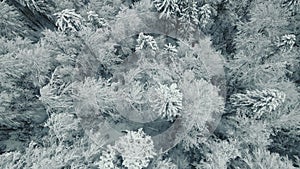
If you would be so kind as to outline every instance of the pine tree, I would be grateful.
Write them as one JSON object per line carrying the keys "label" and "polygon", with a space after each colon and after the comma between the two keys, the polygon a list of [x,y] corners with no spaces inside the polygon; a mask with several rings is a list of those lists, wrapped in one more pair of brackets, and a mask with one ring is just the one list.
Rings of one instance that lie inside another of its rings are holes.
{"label": "pine tree", "polygon": [[184,169],[195,168],[291,168],[299,167],[299,154],[298,150],[299,134],[299,66],[299,0],[205,0],[201,1],[191,0],[66,0],[0,0],[0,166],[5,169],[20,168],[154,168]]}
{"label": "pine tree", "polygon": [[[282,52],[277,44],[277,39],[282,37],[289,32],[287,29],[289,23],[288,22],[289,14],[281,5],[279,1],[273,1],[271,2],[256,2],[250,11],[250,21],[243,23],[239,26],[238,25],[239,32],[235,40],[236,46],[236,51],[235,58],[231,61],[230,70],[234,75],[232,78],[232,83],[237,83],[244,88],[248,86],[261,84],[267,82],[273,81],[274,82],[284,79],[289,72],[288,67],[295,64],[297,57],[295,51]],[[239,77],[236,80],[235,77]]]}
{"label": "pine tree", "polygon": [[25,33],[26,29],[24,29],[24,25],[25,26],[23,22],[21,22],[22,17],[21,16],[15,8],[9,5],[8,5],[6,1],[1,1],[0,4],[0,26],[1,30],[0,32],[0,36],[3,37],[10,39],[20,36],[25,36]]}

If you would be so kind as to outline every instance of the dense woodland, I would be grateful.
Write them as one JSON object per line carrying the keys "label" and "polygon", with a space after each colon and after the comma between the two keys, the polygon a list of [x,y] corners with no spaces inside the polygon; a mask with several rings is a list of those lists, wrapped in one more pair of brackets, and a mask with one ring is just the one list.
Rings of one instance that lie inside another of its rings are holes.
{"label": "dense woodland", "polygon": [[0,0],[0,169],[169,169],[289,169],[300,168],[300,10],[300,0]]}

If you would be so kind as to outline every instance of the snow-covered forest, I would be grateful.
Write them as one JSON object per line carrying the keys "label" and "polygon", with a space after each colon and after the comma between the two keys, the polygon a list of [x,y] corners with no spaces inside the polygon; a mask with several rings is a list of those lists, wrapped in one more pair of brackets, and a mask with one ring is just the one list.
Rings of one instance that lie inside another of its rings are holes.
{"label": "snow-covered forest", "polygon": [[300,0],[0,0],[0,169],[293,169],[300,168]]}

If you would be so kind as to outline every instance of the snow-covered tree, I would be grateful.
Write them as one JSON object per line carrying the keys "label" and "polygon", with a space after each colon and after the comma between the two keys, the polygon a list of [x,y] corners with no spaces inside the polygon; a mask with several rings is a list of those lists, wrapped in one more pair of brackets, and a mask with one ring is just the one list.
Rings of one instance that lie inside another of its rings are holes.
{"label": "snow-covered tree", "polygon": [[166,118],[170,120],[172,120],[177,116],[181,116],[181,112],[183,108],[182,102],[183,96],[181,92],[178,88],[176,83],[174,83],[170,85],[172,86],[162,85],[161,84],[157,90],[158,96],[155,100],[156,104],[155,108],[156,107],[160,109],[157,110],[159,115]]}
{"label": "snow-covered tree", "polygon": [[187,119],[188,125],[187,129],[190,130],[187,134],[183,139],[183,142],[186,150],[189,150],[191,148],[198,147],[205,139],[209,133],[208,127],[207,125],[218,119],[214,119],[214,117],[217,117],[223,113],[224,109],[224,101],[222,97],[218,93],[218,88],[209,83],[202,79],[200,80],[193,80],[192,82],[188,82],[188,81],[184,83],[183,92],[183,98],[184,96],[183,105],[184,108],[182,117]]}
{"label": "snow-covered tree", "polygon": [[5,169],[38,168],[75,168],[109,168],[113,169],[126,168],[183,169],[202,168],[284,168],[293,169],[299,167],[299,115],[300,107],[299,82],[300,78],[299,69],[300,40],[299,35],[299,0],[154,0],[49,0],[0,0],[0,166]]}
{"label": "snow-covered tree", "polygon": [[105,167],[107,169],[119,169],[117,160],[117,153],[116,151],[112,146],[108,145],[106,150],[102,151],[102,155],[100,156],[100,160],[95,164],[98,164],[99,167]]}
{"label": "snow-covered tree", "polygon": [[74,9],[66,9],[62,11],[54,14],[57,18],[56,25],[58,28],[58,30],[63,31],[63,32],[68,30],[73,31],[78,31],[81,27],[82,17],[74,11],[76,10]]}
{"label": "snow-covered tree", "polygon": [[138,131],[127,131],[127,134],[119,138],[116,142],[114,146],[116,150],[121,156],[123,160],[122,165],[128,168],[137,169],[141,169],[148,166],[148,165],[150,161],[156,154],[153,142],[150,136],[147,136],[143,131],[141,127]]}
{"label": "snow-covered tree", "polygon": [[154,165],[154,169],[162,169],[160,168],[169,169],[178,169],[178,167],[172,162],[170,158],[166,159],[163,160],[161,159],[157,160],[157,161]]}
{"label": "snow-covered tree", "polygon": [[233,83],[239,83],[243,88],[249,85],[257,85],[269,81],[276,81],[284,79],[289,72],[288,67],[297,63],[296,58],[296,53],[288,51],[287,54],[278,49],[277,39],[281,39],[289,32],[287,28],[289,24],[289,13],[286,9],[281,7],[281,3],[278,1],[272,1],[268,2],[264,1],[257,1],[250,10],[250,22],[244,22],[238,25],[238,29],[239,31],[235,39],[236,48],[236,52],[230,66],[231,71],[235,74],[232,78]]}
{"label": "snow-covered tree", "polygon": [[281,157],[280,155],[275,153],[271,153],[268,151],[264,149],[256,149],[252,152],[246,155],[247,156],[243,158],[249,167],[252,168],[266,169],[271,167],[272,168],[277,169],[286,168],[293,169],[295,168],[292,163],[289,159],[285,157]]}
{"label": "snow-covered tree", "polygon": [[10,39],[14,37],[21,36],[19,35],[24,36],[26,29],[24,29],[24,25],[25,26],[23,22],[21,22],[22,17],[21,16],[15,8],[9,5],[8,5],[6,1],[0,1],[0,29],[1,27],[0,35],[1,37],[5,37]]}
{"label": "snow-covered tree", "polygon": [[284,103],[286,95],[284,93],[277,90],[271,89],[268,89],[260,91],[258,90],[251,91],[247,91],[246,94],[236,94],[232,96],[232,104],[235,106],[241,107],[241,108],[245,107],[249,107],[253,115],[249,114],[249,116],[256,118],[260,118],[264,113],[272,113],[275,109],[276,111],[277,107]]}
{"label": "snow-covered tree", "polygon": [[223,169],[227,169],[229,161],[233,159],[234,159],[239,156],[240,156],[240,151],[239,153],[238,148],[239,148],[235,141],[231,140],[230,141],[224,140],[225,141],[219,140],[211,140],[205,145],[207,145],[211,152],[212,153],[207,153],[205,159],[203,159],[198,163],[194,163],[195,168],[198,169],[212,169],[216,168]]}
{"label": "snow-covered tree", "polygon": [[155,0],[154,3],[154,4],[157,9],[157,10],[161,12],[160,17],[164,17],[165,16],[166,18],[170,18],[171,16],[176,14],[176,13],[179,9],[178,5],[179,5],[178,1],[176,0]]}

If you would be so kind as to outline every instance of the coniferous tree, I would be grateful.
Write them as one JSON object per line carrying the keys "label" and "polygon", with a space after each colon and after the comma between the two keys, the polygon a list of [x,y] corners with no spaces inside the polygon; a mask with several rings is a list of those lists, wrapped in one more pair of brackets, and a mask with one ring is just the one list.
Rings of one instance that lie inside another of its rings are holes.
{"label": "coniferous tree", "polygon": [[240,1],[228,0],[107,0],[103,1],[95,0],[0,0],[0,157],[0,167],[5,168],[125,168],[167,168],[171,169],[208,168],[299,168],[299,84],[299,0],[244,0]]}

